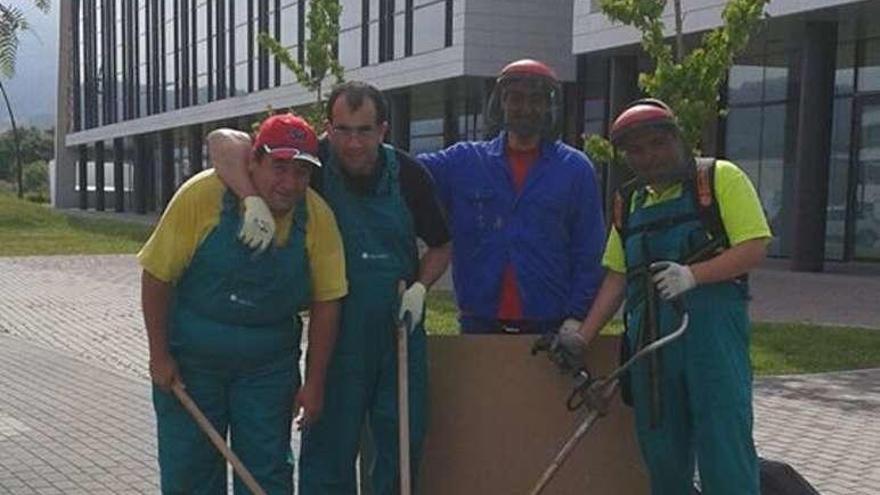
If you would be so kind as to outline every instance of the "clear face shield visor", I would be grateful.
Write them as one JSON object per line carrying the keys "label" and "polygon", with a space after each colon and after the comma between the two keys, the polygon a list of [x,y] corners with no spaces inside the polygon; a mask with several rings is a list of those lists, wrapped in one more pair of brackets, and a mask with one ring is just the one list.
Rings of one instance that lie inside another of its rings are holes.
{"label": "clear face shield visor", "polygon": [[546,139],[554,140],[558,137],[561,111],[561,92],[558,84],[543,76],[508,76],[497,83],[487,102],[486,117],[487,127],[492,135],[503,130],[523,136],[540,136]]}
{"label": "clear face shield visor", "polygon": [[659,185],[676,183],[692,178],[696,170],[694,157],[688,149],[676,127],[668,125],[644,125],[629,131],[614,142],[615,152],[635,175],[640,184],[647,185]]}

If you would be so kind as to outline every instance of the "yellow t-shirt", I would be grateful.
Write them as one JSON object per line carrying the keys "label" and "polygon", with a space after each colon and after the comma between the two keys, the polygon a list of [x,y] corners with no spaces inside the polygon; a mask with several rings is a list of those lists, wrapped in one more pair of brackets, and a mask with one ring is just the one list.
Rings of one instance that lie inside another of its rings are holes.
{"label": "yellow t-shirt", "polygon": [[[194,176],[180,187],[169,204],[152,234],[137,256],[142,268],[161,281],[175,283],[187,268],[199,246],[219,222],[222,209],[222,200],[226,188],[217,176],[214,169],[208,169]],[[316,301],[327,301],[340,298],[347,294],[347,281],[345,277],[345,260],[342,242],[333,212],[320,196],[309,188],[306,194],[308,216],[305,243],[311,271],[312,298]],[[288,239],[293,219],[293,211],[276,218],[276,245],[282,245]]]}
{"label": "yellow t-shirt", "polygon": [[[733,163],[723,160],[717,160],[715,167],[714,190],[724,228],[732,246],[754,239],[770,239],[772,235],[757,194],[747,175]],[[610,230],[602,263],[607,269],[620,273],[626,273],[625,256],[621,238],[613,225]],[[682,192],[682,185],[678,184],[659,193],[655,193],[649,189],[645,202],[645,207],[679,197]],[[630,204],[631,211],[635,204]]]}

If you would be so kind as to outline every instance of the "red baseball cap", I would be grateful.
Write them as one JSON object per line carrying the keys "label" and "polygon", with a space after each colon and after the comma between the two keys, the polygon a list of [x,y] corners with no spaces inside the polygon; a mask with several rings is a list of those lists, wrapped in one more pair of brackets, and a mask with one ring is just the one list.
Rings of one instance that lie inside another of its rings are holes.
{"label": "red baseball cap", "polygon": [[304,119],[291,113],[270,116],[261,123],[253,145],[255,151],[259,149],[277,159],[286,160],[304,160],[318,167],[322,165],[318,157],[318,141],[315,131]]}

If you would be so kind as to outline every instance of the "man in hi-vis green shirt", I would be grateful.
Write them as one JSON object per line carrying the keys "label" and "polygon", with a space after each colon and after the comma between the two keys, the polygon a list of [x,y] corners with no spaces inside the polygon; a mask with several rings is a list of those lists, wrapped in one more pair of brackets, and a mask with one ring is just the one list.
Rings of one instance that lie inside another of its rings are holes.
{"label": "man in hi-vis green shirt", "polygon": [[578,355],[615,313],[624,299],[626,331],[623,341],[625,356],[677,329],[679,322],[676,305],[688,313],[690,323],[683,336],[632,367],[624,384],[624,396],[634,405],[638,438],[654,495],[679,495],[691,492],[696,461],[705,494],[758,495],[759,491],[758,466],[752,435],[752,396],[746,273],[763,261],[771,234],[756,192],[747,176],[730,161],[695,159],[684,143],[673,112],[662,101],[647,99],[634,102],[618,116],[611,129],[612,142],[635,174],[635,182],[621,189],[616,196],[613,226],[608,238],[603,264],[608,270],[591,310],[578,331],[561,332],[557,343]]}

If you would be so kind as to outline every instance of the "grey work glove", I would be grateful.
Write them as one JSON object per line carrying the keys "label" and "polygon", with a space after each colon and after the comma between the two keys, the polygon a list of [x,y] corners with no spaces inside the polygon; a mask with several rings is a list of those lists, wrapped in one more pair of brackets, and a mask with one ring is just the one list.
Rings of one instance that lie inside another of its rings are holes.
{"label": "grey work glove", "polygon": [[410,315],[410,326],[409,331],[412,332],[421,321],[423,317],[423,311],[427,289],[423,283],[416,281],[409,288],[404,291],[401,297],[401,302],[398,317],[402,322],[408,312]]}
{"label": "grey work glove", "polygon": [[652,278],[662,298],[666,300],[671,300],[676,298],[696,286],[696,281],[692,272],[688,266],[669,261],[660,261],[651,264],[650,269],[654,274]]}
{"label": "grey work glove", "polygon": [[238,236],[239,240],[244,244],[250,248],[255,249],[257,253],[261,252],[271,245],[276,229],[275,222],[272,214],[264,200],[258,196],[249,196],[243,199],[244,211],[241,229]]}
{"label": "grey work glove", "polygon": [[586,348],[586,342],[579,330],[582,323],[574,318],[568,318],[561,325],[551,345],[551,352],[557,352],[562,351],[567,355],[566,358],[576,361],[582,361]]}

